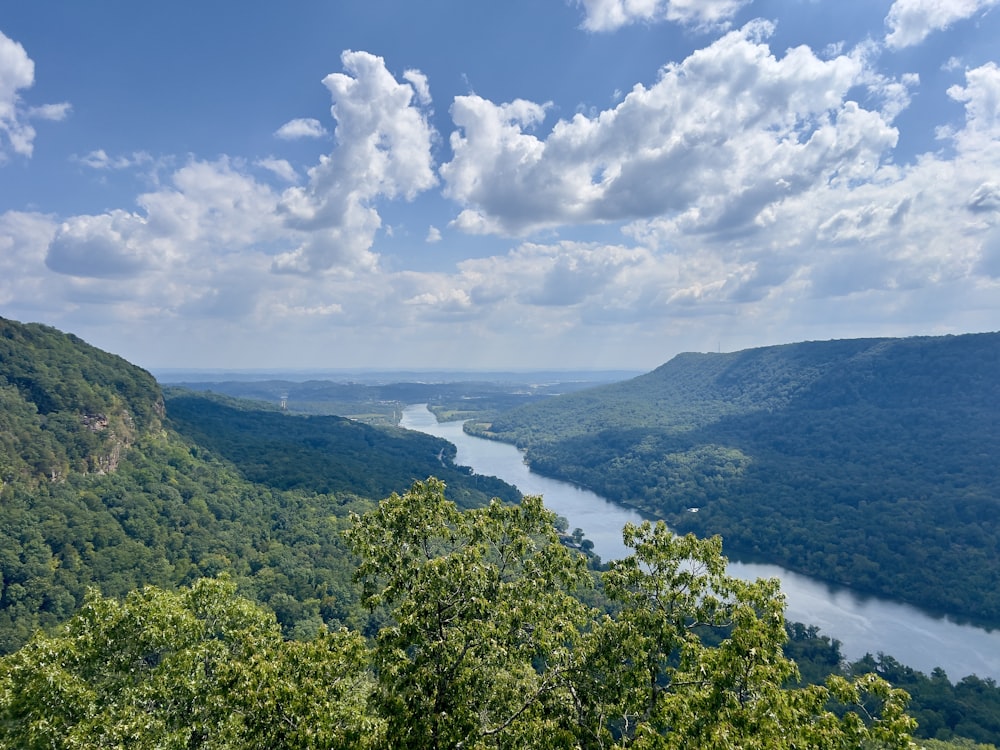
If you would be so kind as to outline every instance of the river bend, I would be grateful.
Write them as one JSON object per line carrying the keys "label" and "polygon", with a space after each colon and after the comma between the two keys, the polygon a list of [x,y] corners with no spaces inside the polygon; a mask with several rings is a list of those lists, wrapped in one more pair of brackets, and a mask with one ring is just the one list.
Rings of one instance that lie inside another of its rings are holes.
{"label": "river bend", "polygon": [[[852,661],[868,653],[886,653],[905,664],[927,674],[940,665],[954,682],[969,674],[1000,681],[1000,633],[929,615],[913,607],[865,595],[818,581],[773,565],[731,562],[728,571],[741,578],[780,577],[787,602],[786,618],[818,626],[823,633],[841,641],[843,654]],[[531,472],[514,446],[467,435],[459,422],[438,423],[425,404],[406,406],[400,426],[447,439],[457,446],[456,463],[470,467],[478,474],[496,476],[512,484],[526,495],[542,495],[548,508],[568,519],[570,529],[580,528],[594,544],[595,551],[605,561],[622,557],[631,552],[622,543],[621,530],[625,523],[641,521],[638,513],[563,481],[547,478]]]}

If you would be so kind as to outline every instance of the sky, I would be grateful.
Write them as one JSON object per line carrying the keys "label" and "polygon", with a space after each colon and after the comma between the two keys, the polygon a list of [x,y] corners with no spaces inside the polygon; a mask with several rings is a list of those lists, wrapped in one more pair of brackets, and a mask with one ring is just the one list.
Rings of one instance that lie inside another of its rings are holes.
{"label": "sky", "polygon": [[1000,327],[1000,0],[423,0],[245,0],[239,3],[17,0],[0,4],[0,317],[55,326],[149,369],[337,369],[341,368],[652,369],[682,351],[726,351],[805,340],[968,333]]}

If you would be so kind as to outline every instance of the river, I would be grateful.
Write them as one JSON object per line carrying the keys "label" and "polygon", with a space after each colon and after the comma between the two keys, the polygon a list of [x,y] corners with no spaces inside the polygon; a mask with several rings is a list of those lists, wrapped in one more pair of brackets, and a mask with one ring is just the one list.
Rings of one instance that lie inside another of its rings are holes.
{"label": "river", "polygon": [[[731,562],[728,571],[739,578],[779,577],[787,601],[786,618],[819,627],[823,633],[842,642],[842,654],[852,660],[869,653],[883,653],[927,674],[940,665],[954,682],[970,673],[1000,681],[1000,633],[932,616],[913,607],[857,593],[803,576],[773,565]],[[548,508],[568,519],[570,529],[580,528],[594,544],[595,551],[605,562],[631,553],[622,543],[621,530],[625,523],[642,521],[638,513],[562,481],[531,473],[515,446],[466,435],[460,422],[438,423],[424,403],[406,407],[400,426],[447,439],[457,446],[456,463],[470,467],[478,474],[496,476],[512,484],[526,495],[542,495]]]}

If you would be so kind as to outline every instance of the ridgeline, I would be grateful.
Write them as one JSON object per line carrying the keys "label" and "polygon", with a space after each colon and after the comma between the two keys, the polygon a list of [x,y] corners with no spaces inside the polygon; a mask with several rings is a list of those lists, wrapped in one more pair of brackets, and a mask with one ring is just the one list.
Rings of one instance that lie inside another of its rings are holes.
{"label": "ridgeline", "polygon": [[474,433],[518,444],[535,472],[574,482],[669,523],[679,531],[722,535],[727,553],[782,565],[818,578],[989,625],[1000,626],[1000,505],[1000,334],[810,342],[720,354],[682,354],[645,376],[529,405],[467,428]]}

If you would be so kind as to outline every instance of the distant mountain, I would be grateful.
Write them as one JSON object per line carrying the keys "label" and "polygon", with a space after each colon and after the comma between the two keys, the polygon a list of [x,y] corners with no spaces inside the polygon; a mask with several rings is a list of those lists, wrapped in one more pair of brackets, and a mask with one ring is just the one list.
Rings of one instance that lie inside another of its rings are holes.
{"label": "distant mountain", "polygon": [[468,429],[524,447],[533,470],[580,484],[650,515],[666,519],[679,530],[722,535],[729,553],[778,563],[800,572],[936,610],[1000,626],[1000,403],[1000,333],[955,336],[810,342],[720,354],[682,354],[647,375],[520,408]]}
{"label": "distant mountain", "polygon": [[0,654],[19,648],[36,628],[54,626],[74,613],[91,587],[117,597],[145,584],[169,587],[189,584],[199,576],[229,574],[244,593],[274,609],[287,635],[314,633],[323,623],[364,628],[369,614],[359,606],[352,580],[355,564],[341,537],[352,511],[365,512],[386,496],[434,474],[447,482],[449,498],[466,507],[481,504],[493,496],[518,499],[518,490],[492,477],[478,477],[453,463],[454,447],[442,439],[395,429],[380,429],[338,418],[309,418],[287,415],[263,405],[173,390],[167,402],[150,373],[52,328],[0,319]]}

